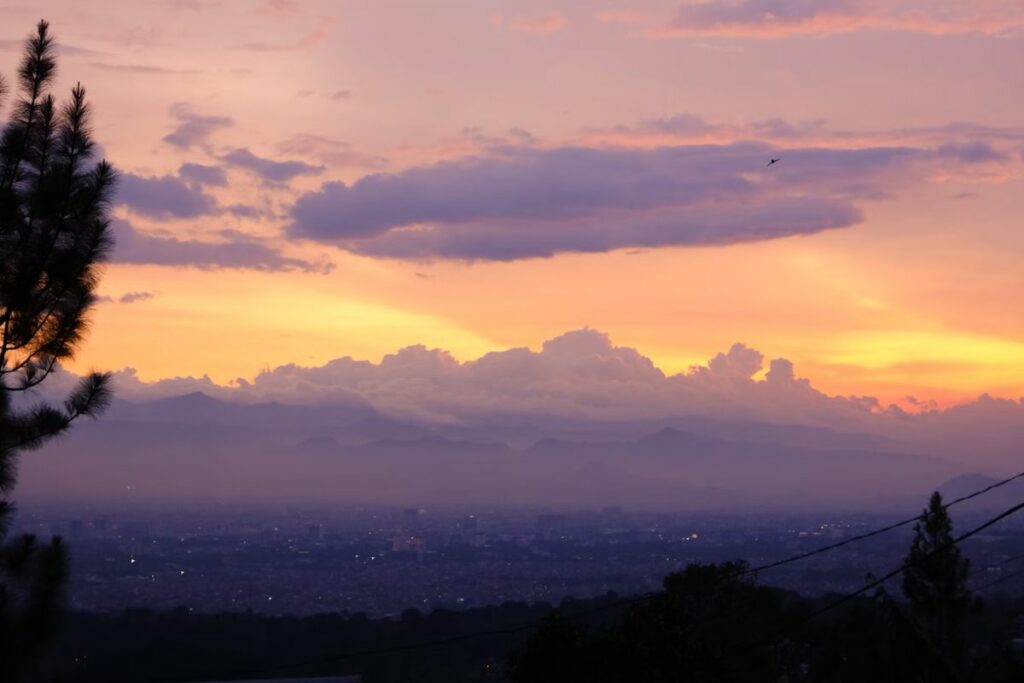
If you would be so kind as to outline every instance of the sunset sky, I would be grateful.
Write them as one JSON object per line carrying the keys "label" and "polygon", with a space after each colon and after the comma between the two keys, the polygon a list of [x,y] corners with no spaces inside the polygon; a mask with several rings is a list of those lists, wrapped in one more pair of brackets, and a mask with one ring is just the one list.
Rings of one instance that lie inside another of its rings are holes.
{"label": "sunset sky", "polygon": [[548,0],[315,1],[293,0],[113,0],[101,3],[0,1],[0,72],[13,76],[24,37],[45,17],[61,44],[60,91],[81,80],[91,96],[97,140],[122,174],[115,224],[118,246],[102,284],[93,329],[74,368],[135,369],[143,380],[203,374],[222,384],[285,364],[318,365],[342,356],[373,360],[415,343],[446,349],[461,361],[518,345],[532,348],[569,330],[591,327],[648,356],[666,373],[685,371],[739,342],[790,362],[826,393],[868,395],[908,405],[907,395],[948,405],[986,392],[1007,398],[1024,395],[1024,4],[1017,0]]}

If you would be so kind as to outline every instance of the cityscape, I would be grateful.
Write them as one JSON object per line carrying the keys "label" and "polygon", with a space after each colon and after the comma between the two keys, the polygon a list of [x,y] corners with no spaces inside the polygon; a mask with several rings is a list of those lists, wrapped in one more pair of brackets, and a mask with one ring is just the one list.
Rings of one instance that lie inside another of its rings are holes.
{"label": "cityscape", "polygon": [[[306,616],[330,612],[397,618],[406,610],[465,609],[512,601],[559,603],[565,598],[588,599],[611,593],[627,597],[658,589],[664,576],[689,564],[744,560],[755,567],[820,548],[892,523],[893,515],[758,514],[740,515],[646,512],[611,507],[593,511],[476,510],[403,508],[313,509],[187,511],[166,509],[99,511],[89,518],[67,518],[83,510],[22,512],[22,522],[41,534],[63,534],[70,544],[74,575],[69,589],[74,610],[113,612],[133,608],[169,610],[183,607],[208,613],[250,611],[260,614]],[[902,562],[912,531],[909,527],[758,574],[757,582],[813,595],[838,594],[858,589],[869,575],[881,575]],[[1024,522],[1014,519],[963,544],[971,565],[971,586],[982,595],[1024,596],[1024,577],[1006,576],[1024,568]],[[976,511],[956,520],[968,526],[980,517]]]}

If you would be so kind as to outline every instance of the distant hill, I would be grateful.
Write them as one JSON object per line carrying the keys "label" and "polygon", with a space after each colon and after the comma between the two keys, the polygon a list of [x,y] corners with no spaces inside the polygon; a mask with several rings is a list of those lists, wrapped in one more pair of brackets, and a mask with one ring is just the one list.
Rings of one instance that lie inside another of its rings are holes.
{"label": "distant hill", "polygon": [[272,403],[235,404],[198,393],[141,404],[122,402],[104,420],[81,424],[66,441],[23,459],[21,496],[144,500],[150,498],[329,500],[335,502],[414,504],[424,502],[591,506],[617,504],[688,508],[825,507],[867,505],[866,501],[895,500],[909,496],[920,502],[939,482],[957,482],[964,469],[950,462],[896,449],[890,442],[875,450],[856,437],[848,446],[840,435],[819,430],[736,427],[737,438],[725,437],[725,423],[713,423],[715,433],[664,426],[630,437],[575,439],[543,432],[539,424],[516,432],[521,437],[536,430],[541,438],[514,447],[478,428],[431,430],[424,426],[392,420],[361,404],[311,407]]}
{"label": "distant hill", "polygon": [[341,433],[353,428],[362,429],[376,421],[387,422],[373,407],[360,400],[354,400],[319,406],[294,405],[275,402],[243,403],[224,401],[198,391],[181,396],[145,402],[116,401],[103,420],[111,420],[155,423],[178,423],[188,425],[217,425],[241,427],[260,433],[270,431],[280,434],[303,432]]}

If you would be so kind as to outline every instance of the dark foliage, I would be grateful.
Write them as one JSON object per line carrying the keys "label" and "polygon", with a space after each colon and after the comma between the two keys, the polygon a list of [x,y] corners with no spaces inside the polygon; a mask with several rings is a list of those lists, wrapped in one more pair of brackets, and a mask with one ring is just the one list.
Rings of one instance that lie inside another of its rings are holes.
{"label": "dark foliage", "polygon": [[746,567],[738,562],[719,565],[692,565],[665,578],[663,592],[629,609],[622,619],[608,629],[592,630],[554,614],[528,642],[526,647],[510,659],[508,673],[511,681],[551,682],[644,680],[654,683],[665,681],[775,681],[787,672],[790,646],[781,646],[771,637],[800,611],[798,606],[782,592],[731,577]]}
{"label": "dark foliage", "polygon": [[[476,637],[430,648],[403,650],[399,653],[367,654],[384,649],[401,648],[488,631],[503,630],[541,621],[554,608],[549,604],[512,603],[457,612],[441,609],[425,614],[407,609],[400,619],[370,619],[360,613],[352,615],[327,614],[304,618],[268,617],[250,613],[203,615],[184,608],[162,613],[134,609],[113,615],[72,614],[59,650],[59,677],[60,681],[100,683],[211,680],[361,674],[367,683],[398,681],[413,683],[439,681],[450,683],[497,680],[508,652],[524,642],[525,633]],[[611,596],[579,604],[587,607],[616,599]],[[571,600],[562,605],[570,614],[575,609]]]}
{"label": "dark foliage", "polygon": [[[17,79],[18,96],[0,136],[0,680],[16,681],[33,677],[45,650],[51,644],[61,610],[61,594],[67,574],[67,554],[59,538],[44,543],[31,536],[5,539],[13,509],[9,499],[15,483],[18,454],[37,448],[67,430],[76,418],[95,415],[108,401],[108,376],[93,373],[58,406],[32,401],[29,394],[56,370],[60,361],[71,358],[86,329],[101,265],[110,247],[108,210],[115,174],[106,162],[92,163],[93,149],[85,90],[76,85],[66,103],[58,104],[50,93],[56,67],[54,42],[46,22],[40,22],[34,35],[27,40]],[[0,81],[0,98],[7,94],[6,82]]]}
{"label": "dark foliage", "polygon": [[[674,611],[695,604],[709,577],[722,574],[722,567],[705,566],[676,574],[658,600],[626,609],[614,594],[591,600],[566,600],[560,605],[513,603],[459,612],[440,609],[426,615],[410,609],[399,619],[369,619],[364,615],[330,614],[304,618],[266,617],[254,614],[202,615],[184,608],[162,613],[136,609],[112,615],[72,614],[60,647],[58,680],[80,683],[141,683],[161,681],[217,680],[358,674],[368,683],[522,681],[594,682],[655,680],[777,681],[827,683],[922,683],[946,680],[935,676],[931,655],[911,626],[882,599],[862,599],[820,620],[802,625],[804,616],[830,598],[810,599],[748,583],[726,589],[715,601],[728,612],[689,617]],[[982,683],[1024,680],[1024,663],[1009,650],[1012,635],[1020,629],[1024,602],[998,601],[968,619],[966,647],[972,664],[963,680]],[[538,629],[473,638],[460,638],[481,631],[512,629],[528,624],[542,624]],[[443,646],[404,648],[459,637]]]}
{"label": "dark foliage", "polygon": [[909,603],[908,619],[935,653],[935,658],[945,666],[950,680],[957,680],[963,676],[962,646],[964,622],[974,602],[967,586],[969,563],[953,543],[953,528],[951,519],[943,506],[941,494],[934,492],[920,522],[915,525],[915,536],[906,559],[908,569],[904,572],[903,589]]}

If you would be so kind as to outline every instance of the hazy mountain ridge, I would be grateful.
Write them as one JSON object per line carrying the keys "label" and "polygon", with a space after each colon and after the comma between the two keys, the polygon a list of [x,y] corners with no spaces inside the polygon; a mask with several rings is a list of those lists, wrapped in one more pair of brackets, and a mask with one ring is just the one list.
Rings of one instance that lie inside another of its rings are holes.
{"label": "hazy mountain ridge", "polygon": [[280,434],[325,434],[340,440],[413,439],[431,435],[474,441],[503,441],[512,445],[528,445],[547,438],[558,438],[580,442],[637,439],[668,429],[724,438],[734,441],[770,442],[818,448],[869,448],[881,450],[897,450],[902,446],[899,442],[875,434],[837,431],[815,426],[776,424],[746,420],[725,420],[690,416],[652,420],[592,420],[539,415],[529,417],[492,415],[480,420],[468,420],[458,424],[438,424],[425,421],[399,420],[380,413],[365,403],[344,403],[321,405],[300,405],[277,402],[241,403],[214,398],[200,391],[184,395],[144,402],[116,401],[102,422],[119,421],[177,423],[193,425],[218,425],[244,427],[254,432],[271,431]]}
{"label": "hazy mountain ridge", "polygon": [[[288,499],[411,504],[444,501],[500,504],[577,505],[619,504],[684,507],[851,504],[861,500],[917,496],[965,472],[963,466],[938,458],[895,449],[894,443],[811,428],[738,423],[734,438],[725,438],[728,422],[691,420],[689,426],[706,426],[707,431],[665,427],[634,437],[579,440],[558,435],[582,429],[579,421],[524,445],[486,437],[478,426],[430,429],[427,425],[401,422],[369,413],[364,406],[298,406],[275,403],[233,404],[198,393],[146,403],[118,402],[108,419],[82,425],[65,441],[23,460],[21,494],[33,497],[146,497]],[[621,432],[628,434],[648,425],[623,422]],[[878,441],[881,448],[850,447],[848,440],[858,445]],[[543,435],[541,425],[529,427]]]}

